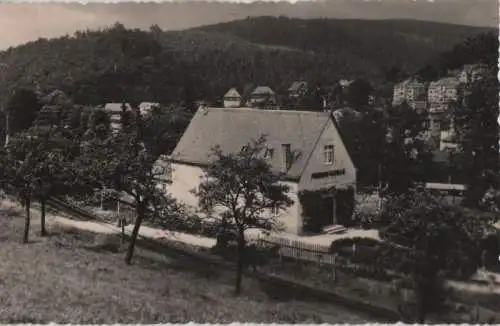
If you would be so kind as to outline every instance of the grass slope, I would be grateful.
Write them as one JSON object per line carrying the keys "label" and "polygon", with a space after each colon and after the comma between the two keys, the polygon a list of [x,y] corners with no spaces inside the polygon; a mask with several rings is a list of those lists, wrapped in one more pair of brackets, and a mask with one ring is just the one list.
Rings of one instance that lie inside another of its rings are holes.
{"label": "grass slope", "polygon": [[[72,232],[52,228],[53,236],[42,239],[32,234],[32,242],[26,245],[20,244],[23,219],[18,208],[1,206],[0,211],[0,260],[0,292],[6,294],[0,297],[0,323],[114,323],[203,322],[208,323],[237,322],[270,322],[359,323],[368,321],[364,317],[328,304],[290,300],[270,299],[258,282],[245,279],[243,297],[233,297],[233,273],[215,270],[180,255],[160,256],[144,250],[138,250],[134,265],[126,266],[123,261],[123,253],[115,253],[104,250],[104,244],[119,239],[82,232]],[[34,219],[33,231],[39,228]]]}

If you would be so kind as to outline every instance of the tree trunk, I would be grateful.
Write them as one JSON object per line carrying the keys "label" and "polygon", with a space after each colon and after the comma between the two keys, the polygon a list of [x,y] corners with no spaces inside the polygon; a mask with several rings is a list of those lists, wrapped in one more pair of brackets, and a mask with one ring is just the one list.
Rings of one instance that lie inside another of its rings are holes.
{"label": "tree trunk", "polygon": [[418,306],[418,310],[417,315],[418,313],[417,319],[419,324],[425,324],[426,316],[426,312],[425,305],[423,301],[424,300],[419,299]]}
{"label": "tree trunk", "polygon": [[42,197],[40,200],[41,208],[41,236],[43,237],[47,235],[46,226],[46,199]]}
{"label": "tree trunk", "polygon": [[26,211],[25,224],[23,238],[23,242],[24,244],[28,243],[29,239],[30,218],[30,207],[31,205],[30,198],[26,198],[28,199],[25,199],[25,213]]}
{"label": "tree trunk", "polygon": [[135,223],[129,244],[127,252],[125,259],[126,264],[130,266],[133,255],[136,241],[139,231],[144,215],[144,204],[145,203],[136,201],[136,214],[137,214]]}
{"label": "tree trunk", "polygon": [[125,219],[121,219],[121,239],[122,245],[125,244]]}
{"label": "tree trunk", "polygon": [[241,289],[243,272],[245,243],[244,235],[243,231],[240,230],[238,235],[237,244],[237,250],[236,271],[235,293],[237,295],[241,294]]}
{"label": "tree trunk", "polygon": [[425,324],[425,321],[427,313],[427,309],[428,305],[426,301],[427,300],[427,296],[426,294],[429,290],[426,285],[424,280],[417,280],[417,282],[415,282],[416,288],[415,286],[416,304],[416,312],[417,322],[421,324]]}

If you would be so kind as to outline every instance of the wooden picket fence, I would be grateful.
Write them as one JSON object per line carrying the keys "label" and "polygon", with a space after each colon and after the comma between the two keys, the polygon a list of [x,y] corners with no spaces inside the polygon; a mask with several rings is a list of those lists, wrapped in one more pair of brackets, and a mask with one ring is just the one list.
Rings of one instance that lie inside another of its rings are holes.
{"label": "wooden picket fence", "polygon": [[279,252],[280,257],[286,257],[301,261],[308,261],[323,265],[335,265],[336,258],[334,254],[329,254],[329,246],[317,244],[312,244],[276,236],[265,236],[258,234],[260,235],[249,237],[249,240],[256,242],[258,246],[265,247],[276,245],[279,247]]}

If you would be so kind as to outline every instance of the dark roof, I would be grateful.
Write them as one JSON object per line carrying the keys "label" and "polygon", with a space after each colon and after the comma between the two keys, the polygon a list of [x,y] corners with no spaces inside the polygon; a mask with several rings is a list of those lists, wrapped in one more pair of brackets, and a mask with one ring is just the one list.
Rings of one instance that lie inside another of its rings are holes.
{"label": "dark roof", "polygon": [[307,83],[304,81],[296,81],[295,83],[294,81],[288,90],[291,91],[297,91],[301,88],[303,87],[307,87]]}
{"label": "dark roof", "polygon": [[274,95],[275,93],[270,87],[266,86],[258,86],[253,90],[252,95]]}
{"label": "dark roof", "polygon": [[234,97],[241,98],[241,97],[240,93],[235,89],[237,88],[231,88],[224,96],[224,98],[230,97]]}
{"label": "dark roof", "polygon": [[[110,112],[117,113],[122,112],[122,107],[124,103],[106,103],[104,107],[104,109],[106,112]],[[131,110],[132,108],[129,103],[125,103],[127,110]]]}
{"label": "dark roof", "polygon": [[243,108],[200,108],[192,119],[188,127],[176,147],[172,155],[174,161],[188,164],[203,165],[211,164],[210,152],[218,144],[224,152],[231,153],[239,152],[243,146],[253,139],[257,139],[263,134],[267,136],[267,144],[275,150],[275,154],[270,163],[275,169],[281,169],[282,165],[280,152],[282,144],[290,144],[291,150],[297,155],[287,173],[287,177],[294,179],[300,178],[317,141],[328,122],[332,121],[330,113],[323,112],[265,110]]}

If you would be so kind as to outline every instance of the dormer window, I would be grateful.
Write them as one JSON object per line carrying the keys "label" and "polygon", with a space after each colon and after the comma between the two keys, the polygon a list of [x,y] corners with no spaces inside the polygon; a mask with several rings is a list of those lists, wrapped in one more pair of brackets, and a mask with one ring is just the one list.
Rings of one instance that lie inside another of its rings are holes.
{"label": "dormer window", "polygon": [[324,146],[324,163],[327,164],[331,164],[333,163],[334,155],[334,146],[331,144],[329,144]]}

